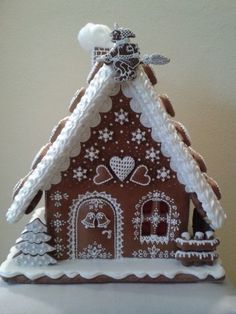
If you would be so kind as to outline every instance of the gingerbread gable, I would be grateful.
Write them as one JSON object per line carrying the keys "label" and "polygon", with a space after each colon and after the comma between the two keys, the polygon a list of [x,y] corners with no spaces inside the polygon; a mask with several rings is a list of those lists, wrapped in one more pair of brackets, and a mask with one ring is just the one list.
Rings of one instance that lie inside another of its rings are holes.
{"label": "gingerbread gable", "polygon": [[[162,257],[164,251],[166,258],[173,257],[176,249],[175,239],[188,228],[189,195],[177,179],[176,174],[170,167],[170,158],[165,157],[161,152],[161,143],[152,138],[151,129],[140,124],[140,113],[136,113],[131,109],[134,104],[133,99],[124,95],[122,86],[117,85],[114,96],[109,97],[111,101],[111,110],[100,114],[101,122],[96,126],[91,128],[91,134],[88,140],[82,143],[80,154],[70,159],[70,165],[67,170],[61,173],[61,181],[57,184],[52,185],[46,194],[46,211],[48,231],[53,239],[60,238],[61,245],[70,249],[57,252],[55,257],[59,259],[68,259],[83,258],[89,254],[84,254],[91,244],[98,243],[103,246],[104,254],[113,258],[126,257],[135,257],[140,251],[147,252],[150,244],[158,244],[156,256]],[[62,223],[59,227],[55,221]],[[143,216],[144,221],[140,222]]]}
{"label": "gingerbread gable", "polygon": [[[69,168],[70,158],[76,156],[80,153],[81,147],[79,143],[86,141],[90,136],[90,128],[97,125],[100,121],[100,117],[99,112],[106,112],[110,110],[111,104],[110,95],[114,94],[114,90],[117,90],[117,83],[114,82],[112,69],[110,67],[103,65],[89,85],[79,104],[70,116],[60,134],[48,150],[45,156],[29,176],[15,197],[12,204],[7,213],[7,221],[12,222],[17,221],[23,214],[34,198],[40,190],[48,190],[52,184],[60,183],[61,177],[61,172]],[[170,166],[177,174],[178,181],[185,185],[186,192],[196,194],[199,202],[200,202],[209,222],[213,228],[219,228],[226,217],[218,200],[211,187],[188,148],[179,135],[172,120],[158,100],[158,96],[153,88],[142,67],[139,67],[137,78],[133,81],[122,83],[124,94],[135,100],[131,104],[132,110],[141,114],[140,121],[143,125],[150,128],[152,137],[156,141],[161,143],[161,150],[163,154],[170,159]]]}

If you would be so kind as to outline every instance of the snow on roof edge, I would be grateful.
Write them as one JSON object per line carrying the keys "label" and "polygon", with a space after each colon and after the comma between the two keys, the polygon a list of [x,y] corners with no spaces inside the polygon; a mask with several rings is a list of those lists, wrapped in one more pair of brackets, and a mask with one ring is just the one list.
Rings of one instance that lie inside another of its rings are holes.
{"label": "snow on roof edge", "polygon": [[148,121],[153,132],[157,133],[159,138],[162,143],[162,153],[167,156],[171,157],[171,162],[174,167],[180,182],[185,185],[187,192],[195,192],[204,209],[212,227],[216,229],[220,228],[226,218],[226,215],[211,187],[207,181],[193,157],[188,149],[182,141],[175,128],[171,119],[159,103],[158,96],[153,87],[150,83],[144,71],[140,68],[136,80],[128,82],[128,89],[129,97],[135,97],[139,103],[142,114],[141,115],[140,120]]}
{"label": "snow on roof edge", "polygon": [[[142,114],[140,120],[149,121],[151,128],[157,132],[162,144],[162,153],[171,157],[171,163],[177,173],[179,181],[185,185],[187,192],[195,192],[202,203],[204,209],[211,224],[215,229],[221,226],[226,216],[220,204],[201,171],[197,163],[185,146],[176,131],[172,121],[160,104],[158,100],[158,96],[151,85],[143,69],[139,69],[137,78],[133,81],[124,84],[122,90],[128,94],[127,96],[135,99],[140,104]],[[82,98],[80,104],[71,115],[67,124],[42,160],[17,195],[7,213],[7,218],[8,222],[15,222],[20,219],[29,204],[37,192],[42,186],[43,183],[48,185],[47,180],[51,184],[56,171],[62,171],[63,163],[60,158],[65,155],[69,158],[71,155],[69,152],[75,136],[74,131],[78,132],[85,119],[89,112],[89,108],[96,98],[100,97],[105,88],[108,96],[107,86],[111,90],[111,84],[109,84],[109,79],[112,74],[111,69],[104,65],[98,72],[96,76],[87,89],[85,94]],[[162,125],[162,128],[157,130],[156,125]],[[54,165],[59,162],[59,169]],[[49,175],[45,176],[46,171]],[[149,111],[149,115],[145,113]],[[54,171],[50,172],[54,167]],[[175,151],[173,148],[174,143]]]}
{"label": "snow on roof edge", "polygon": [[92,108],[94,107],[96,99],[108,94],[107,89],[111,90],[114,85],[114,81],[109,79],[113,74],[112,69],[108,66],[104,65],[96,74],[95,79],[90,84],[86,90],[85,94],[82,98],[78,107],[73,111],[61,133],[56,140],[51,146],[44,157],[34,170],[20,190],[19,190],[6,214],[7,221],[11,223],[16,222],[23,216],[25,210],[36,194],[38,190],[42,189],[48,182],[52,183],[53,177],[64,168],[65,168],[69,159],[71,151],[73,151],[74,145],[76,141],[76,136],[84,122],[89,115]]}

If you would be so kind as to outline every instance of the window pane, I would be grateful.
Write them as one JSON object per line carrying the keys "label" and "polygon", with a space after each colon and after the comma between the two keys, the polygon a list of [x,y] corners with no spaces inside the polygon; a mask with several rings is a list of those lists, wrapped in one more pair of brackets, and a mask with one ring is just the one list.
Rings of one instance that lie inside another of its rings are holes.
{"label": "window pane", "polygon": [[149,201],[147,201],[143,206],[143,215],[146,216],[151,215],[153,207],[153,201],[151,200]]}
{"label": "window pane", "polygon": [[167,214],[169,211],[169,207],[167,203],[163,201],[160,201],[159,206],[159,210],[160,214]]}
{"label": "window pane", "polygon": [[150,222],[143,222],[142,225],[142,236],[146,236],[150,235],[151,231],[151,227]]}
{"label": "window pane", "polygon": [[158,225],[158,226],[156,230],[156,234],[159,236],[165,236],[167,233],[167,223],[165,222],[160,222]]}

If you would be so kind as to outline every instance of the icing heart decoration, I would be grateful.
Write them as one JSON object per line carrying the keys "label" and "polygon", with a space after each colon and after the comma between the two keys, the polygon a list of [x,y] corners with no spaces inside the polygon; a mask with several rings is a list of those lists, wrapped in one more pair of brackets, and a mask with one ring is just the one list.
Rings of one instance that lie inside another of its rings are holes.
{"label": "icing heart decoration", "polygon": [[135,160],[130,156],[126,156],[123,158],[117,157],[119,156],[115,156],[110,159],[110,166],[113,171],[120,181],[124,181],[127,177],[133,170],[135,166]]}
{"label": "icing heart decoration", "polygon": [[151,179],[151,178],[148,174],[148,169],[145,165],[141,165],[139,166],[138,166],[132,175],[130,179],[131,182],[144,186],[148,185],[150,183]]}
{"label": "icing heart decoration", "polygon": [[107,182],[111,180],[113,177],[112,175],[106,166],[102,165],[98,165],[96,169],[96,174],[93,180],[95,184],[99,185]]}

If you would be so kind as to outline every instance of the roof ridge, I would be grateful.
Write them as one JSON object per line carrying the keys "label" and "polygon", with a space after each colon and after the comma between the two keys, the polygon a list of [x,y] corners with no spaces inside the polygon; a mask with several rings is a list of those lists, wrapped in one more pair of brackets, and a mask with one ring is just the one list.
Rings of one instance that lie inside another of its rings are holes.
{"label": "roof ridge", "polygon": [[[97,125],[100,121],[100,117],[99,113],[109,110],[111,103],[111,94],[115,91],[114,86],[121,86],[116,84],[112,78],[113,72],[108,66],[104,65],[98,72],[87,88],[83,97],[81,98],[80,105],[76,107],[60,132],[37,165],[15,197],[12,204],[7,213],[7,221],[12,222],[17,221],[23,214],[26,209],[37,194],[39,190],[46,190],[50,188],[51,184],[55,184],[59,182],[61,178],[61,171],[68,169],[70,157],[77,156],[80,151],[80,145],[78,145],[78,135],[79,137],[79,142],[86,141],[90,133],[90,127]],[[187,193],[196,193],[213,227],[216,228],[220,227],[225,217],[224,212],[211,186],[199,167],[198,162],[191,153],[191,148],[187,147],[178,133],[173,120],[166,111],[165,107],[159,102],[158,96],[155,91],[143,68],[139,66],[137,78],[133,81],[122,83],[122,90],[126,97],[131,98],[130,105],[132,110],[136,112],[141,112],[140,121],[144,127],[151,127],[152,131],[151,135],[154,140],[162,143],[161,148],[163,154],[171,159],[170,165],[173,170],[177,172],[177,176],[180,183],[184,184]],[[96,99],[105,104],[105,110],[96,103]],[[86,127],[88,131],[79,133],[81,126]],[[97,105],[97,110],[92,109]],[[101,97],[105,97],[102,102]],[[89,120],[91,125],[87,125]]]}

